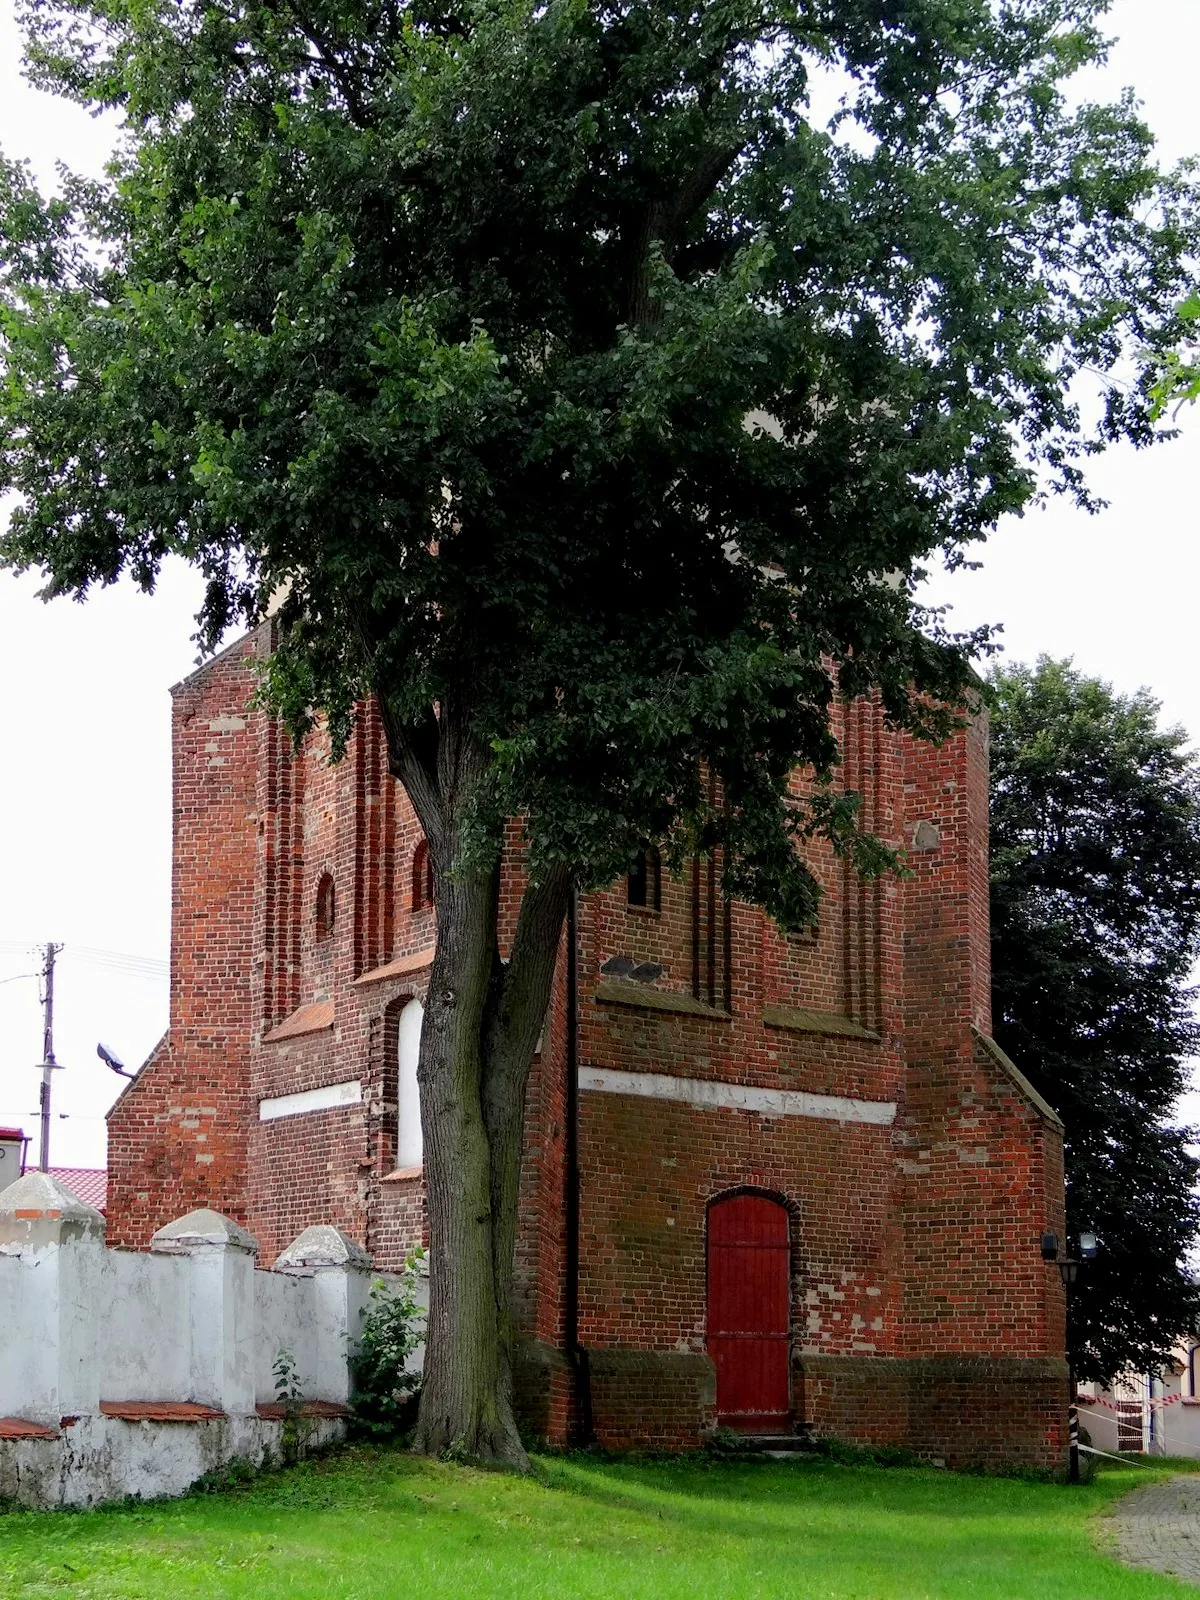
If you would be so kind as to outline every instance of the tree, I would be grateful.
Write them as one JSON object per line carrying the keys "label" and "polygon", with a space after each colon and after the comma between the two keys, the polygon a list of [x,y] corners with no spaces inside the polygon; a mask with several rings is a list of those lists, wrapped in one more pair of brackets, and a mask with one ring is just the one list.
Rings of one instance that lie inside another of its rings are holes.
{"label": "tree", "polygon": [[1163,351],[1151,373],[1150,392],[1152,400],[1152,420],[1160,421],[1170,409],[1174,416],[1186,405],[1193,404],[1200,396],[1200,346],[1197,342],[1197,325],[1200,321],[1200,292],[1194,291],[1178,309],[1181,331],[1179,344]]}
{"label": "tree", "polygon": [[1065,1120],[1068,1239],[1088,1230],[1098,1236],[1099,1254],[1080,1271],[1070,1302],[1069,1348],[1077,1376],[1108,1378],[1124,1370],[1155,1371],[1170,1358],[1172,1344],[1200,1320],[1200,1287],[1184,1265],[1200,1237],[1200,1201],[1194,1188],[1200,1164],[1188,1149],[1196,1133],[1171,1122],[1200,1039],[1188,983],[1200,949],[1200,764],[1181,729],[1158,726],[1159,704],[1144,690],[1129,698],[1062,663],[1042,657],[1035,668],[1016,666],[992,674],[992,952],[996,1035]]}
{"label": "tree", "polygon": [[[81,594],[126,572],[149,588],[166,554],[178,551],[208,576],[201,644],[284,595],[265,696],[301,732],[321,715],[340,751],[360,698],[377,695],[391,756],[429,839],[439,920],[420,1063],[431,1239],[431,1304],[418,1444],[523,1462],[511,1412],[510,1293],[523,1100],[571,890],[613,880],[649,840],[671,861],[718,850],[726,887],[798,926],[812,915],[817,893],[798,846],[819,832],[874,871],[891,856],[855,827],[856,796],[838,791],[830,697],[875,692],[898,724],[938,737],[963,689],[971,640],[951,638],[912,598],[926,556],[962,550],[1047,481],[1083,498],[1082,457],[1111,437],[1150,438],[1146,392],[1110,384],[1103,424],[1090,434],[1069,398],[1075,375],[1169,347],[1198,229],[1195,190],[1154,168],[1149,136],[1130,105],[1067,107],[1064,80],[1099,53],[1101,0],[721,0],[699,5],[603,0],[31,0],[30,56],[37,80],[88,105],[118,107],[126,133],[108,182],[42,198],[20,166],[3,167],[0,483],[21,493],[0,560],[43,570],[49,595]],[[497,946],[498,859],[510,818],[520,818],[526,886],[507,962]],[[829,125],[809,104],[833,83],[843,101]],[[797,764],[816,774],[807,800],[788,796]]]}

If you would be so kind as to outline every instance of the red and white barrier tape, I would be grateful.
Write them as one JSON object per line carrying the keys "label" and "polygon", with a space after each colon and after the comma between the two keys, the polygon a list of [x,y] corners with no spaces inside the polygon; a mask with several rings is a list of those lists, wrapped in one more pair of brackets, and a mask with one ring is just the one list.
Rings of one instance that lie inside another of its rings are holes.
{"label": "red and white barrier tape", "polygon": [[1190,1400],[1194,1397],[1178,1394],[1167,1396],[1137,1400],[1113,1402],[1101,1396],[1080,1395],[1077,1402],[1084,1406],[1098,1405],[1114,1412],[1141,1409],[1159,1410],[1184,1400]]}

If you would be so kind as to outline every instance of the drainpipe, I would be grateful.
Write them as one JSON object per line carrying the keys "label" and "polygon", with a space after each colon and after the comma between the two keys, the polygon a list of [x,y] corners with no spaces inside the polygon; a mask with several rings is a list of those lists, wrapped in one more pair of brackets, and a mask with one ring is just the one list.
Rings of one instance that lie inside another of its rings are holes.
{"label": "drainpipe", "polygon": [[578,901],[575,887],[570,888],[567,913],[565,1141],[565,1253],[564,1340],[572,1371],[578,1435],[576,1443],[590,1443],[593,1437],[590,1378],[587,1353],[579,1342],[580,1221],[578,1036],[579,1016],[578,950]]}

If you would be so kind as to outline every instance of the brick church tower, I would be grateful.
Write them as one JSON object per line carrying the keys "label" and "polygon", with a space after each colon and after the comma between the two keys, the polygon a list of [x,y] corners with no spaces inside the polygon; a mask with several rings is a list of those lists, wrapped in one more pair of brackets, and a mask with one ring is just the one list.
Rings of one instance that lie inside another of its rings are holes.
{"label": "brick church tower", "polygon": [[[531,1432],[561,1442],[584,1425],[605,1445],[694,1446],[718,1423],[760,1433],[800,1426],[853,1441],[903,1444],[954,1463],[1055,1462],[1062,1451],[1067,1393],[1063,1285],[1038,1248],[1042,1232],[1064,1233],[1061,1123],[989,1037],[986,729],[980,722],[936,749],[889,730],[869,703],[840,711],[844,782],[863,794],[867,827],[907,848],[912,875],[864,886],[829,853],[812,862],[825,891],[815,933],[787,938],[759,909],[723,898],[713,863],[699,859],[678,879],[646,856],[627,881],[580,900],[568,930],[528,1102],[517,1269],[519,1402]],[[109,1241],[143,1248],[156,1228],[190,1208],[209,1204],[244,1222],[259,1240],[265,1265],[308,1223],[331,1222],[360,1240],[383,1268],[398,1266],[426,1228],[415,1063],[435,927],[424,847],[408,797],[388,774],[379,718],[366,706],[344,762],[333,768],[317,735],[297,754],[281,727],[249,706],[261,633],[207,663],[174,691],[174,859],[170,1031],[109,1115]],[[627,975],[644,962],[663,969],[651,983]]]}

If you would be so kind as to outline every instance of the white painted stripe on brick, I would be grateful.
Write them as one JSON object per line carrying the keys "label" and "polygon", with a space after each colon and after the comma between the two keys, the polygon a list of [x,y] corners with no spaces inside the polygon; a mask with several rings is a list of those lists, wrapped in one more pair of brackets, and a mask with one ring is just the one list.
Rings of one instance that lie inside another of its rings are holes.
{"label": "white painted stripe on brick", "polygon": [[282,1096],[265,1098],[259,1101],[259,1120],[263,1122],[289,1116],[360,1103],[362,1098],[361,1081],[353,1080]]}
{"label": "white painted stripe on brick", "polygon": [[704,1109],[720,1108],[753,1111],[769,1117],[798,1116],[888,1126],[895,1120],[896,1102],[881,1102],[749,1086],[661,1074],[623,1072],[605,1069],[581,1068],[579,1083],[583,1090],[679,1101]]}

